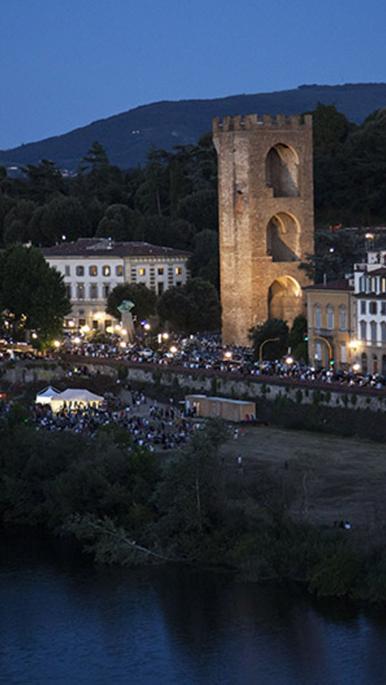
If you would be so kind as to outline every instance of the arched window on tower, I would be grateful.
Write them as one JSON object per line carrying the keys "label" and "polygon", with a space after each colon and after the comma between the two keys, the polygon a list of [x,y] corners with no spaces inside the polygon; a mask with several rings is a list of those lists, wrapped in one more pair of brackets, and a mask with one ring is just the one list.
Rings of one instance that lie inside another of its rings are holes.
{"label": "arched window on tower", "polygon": [[299,159],[295,150],[287,145],[279,143],[272,147],[269,151],[266,158],[266,182],[267,186],[273,188],[273,197],[293,197],[299,195]]}
{"label": "arched window on tower", "polygon": [[298,260],[300,253],[300,225],[296,218],[292,215],[285,212],[279,212],[271,218],[267,226],[266,243],[267,255],[271,256],[273,262],[289,262]]}

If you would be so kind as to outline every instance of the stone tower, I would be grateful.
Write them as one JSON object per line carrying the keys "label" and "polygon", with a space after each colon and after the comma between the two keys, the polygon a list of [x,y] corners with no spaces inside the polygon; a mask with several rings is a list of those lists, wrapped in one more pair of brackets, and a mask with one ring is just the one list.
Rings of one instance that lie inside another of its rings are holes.
{"label": "stone tower", "polygon": [[223,342],[230,344],[249,345],[248,332],[250,328],[270,318],[284,319],[290,324],[296,315],[304,311],[302,287],[310,283],[303,271],[299,269],[299,262],[314,251],[312,130],[312,115],[286,117],[280,114],[276,117],[250,115],[229,117],[213,120],[213,139],[218,154],[220,267]]}

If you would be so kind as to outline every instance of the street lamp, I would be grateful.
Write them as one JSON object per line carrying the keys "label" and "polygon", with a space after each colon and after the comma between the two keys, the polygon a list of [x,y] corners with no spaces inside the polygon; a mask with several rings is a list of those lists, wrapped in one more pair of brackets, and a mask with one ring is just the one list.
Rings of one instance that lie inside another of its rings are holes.
{"label": "street lamp", "polygon": [[285,358],[285,363],[290,366],[291,365],[294,363],[294,358],[290,355]]}
{"label": "street lamp", "polygon": [[357,362],[353,364],[352,369],[355,373],[358,373],[360,371],[361,367],[359,363]]}
{"label": "street lamp", "polygon": [[229,362],[232,358],[232,352],[230,351],[225,351],[224,355],[224,359],[228,360]]}
{"label": "street lamp", "polygon": [[263,341],[260,346],[259,349],[259,362],[262,362],[263,360],[263,349],[266,344],[272,342],[276,342],[280,340],[280,338],[279,337],[275,337],[273,338],[269,338]]}
{"label": "street lamp", "polygon": [[178,350],[176,346],[174,345],[173,344],[170,348],[170,353],[175,354],[176,354]]}

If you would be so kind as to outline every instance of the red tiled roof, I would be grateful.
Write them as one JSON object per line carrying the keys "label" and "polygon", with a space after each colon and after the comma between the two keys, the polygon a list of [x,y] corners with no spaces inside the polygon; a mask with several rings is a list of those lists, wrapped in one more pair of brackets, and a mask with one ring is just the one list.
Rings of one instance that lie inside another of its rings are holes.
{"label": "red tiled roof", "polygon": [[59,257],[63,256],[80,257],[106,256],[119,257],[146,257],[150,256],[159,257],[189,257],[191,253],[186,251],[139,241],[123,242],[110,241],[103,238],[81,238],[74,242],[64,242],[60,244],[42,249],[43,255],[47,257]]}

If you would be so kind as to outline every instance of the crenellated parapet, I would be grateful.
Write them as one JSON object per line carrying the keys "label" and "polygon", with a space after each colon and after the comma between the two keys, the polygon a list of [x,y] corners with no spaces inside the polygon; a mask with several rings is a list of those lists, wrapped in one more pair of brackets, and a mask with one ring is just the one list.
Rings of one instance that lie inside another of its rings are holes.
{"label": "crenellated parapet", "polygon": [[264,115],[251,114],[247,115],[225,116],[222,118],[217,117],[213,119],[212,128],[214,134],[225,132],[249,130],[259,128],[269,129],[284,128],[288,129],[305,128],[303,127],[312,128],[312,115],[308,114],[302,115],[293,115],[287,116],[282,114],[274,115]]}

